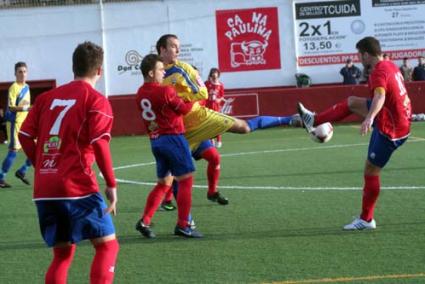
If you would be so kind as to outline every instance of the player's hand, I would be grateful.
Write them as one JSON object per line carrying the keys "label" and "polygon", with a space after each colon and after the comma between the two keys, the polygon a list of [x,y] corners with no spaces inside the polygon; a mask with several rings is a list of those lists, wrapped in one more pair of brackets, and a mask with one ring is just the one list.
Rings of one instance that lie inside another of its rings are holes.
{"label": "player's hand", "polygon": [[118,200],[117,195],[117,188],[115,187],[106,187],[105,192],[105,194],[107,198],[110,203],[110,205],[105,209],[105,213],[112,213],[115,217],[117,211],[116,206]]}
{"label": "player's hand", "polygon": [[360,132],[361,132],[362,137],[372,130],[373,119],[369,117],[366,117],[362,123]]}

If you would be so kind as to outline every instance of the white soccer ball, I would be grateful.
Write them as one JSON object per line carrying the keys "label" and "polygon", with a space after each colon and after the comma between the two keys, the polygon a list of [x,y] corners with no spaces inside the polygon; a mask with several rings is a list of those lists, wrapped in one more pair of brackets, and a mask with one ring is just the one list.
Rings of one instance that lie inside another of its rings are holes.
{"label": "white soccer ball", "polygon": [[311,139],[316,142],[319,143],[325,143],[331,140],[331,139],[333,135],[333,127],[331,123],[327,122],[319,125],[315,128],[313,130],[310,134]]}

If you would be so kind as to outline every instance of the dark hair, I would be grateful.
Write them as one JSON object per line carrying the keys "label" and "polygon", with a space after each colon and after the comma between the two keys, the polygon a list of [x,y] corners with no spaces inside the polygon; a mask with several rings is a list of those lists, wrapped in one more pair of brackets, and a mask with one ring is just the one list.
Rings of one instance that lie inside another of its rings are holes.
{"label": "dark hair", "polygon": [[14,67],[15,71],[15,73],[17,72],[18,68],[23,67],[27,68],[27,66],[25,62],[19,61],[21,62],[17,62]]}
{"label": "dark hair", "polygon": [[73,61],[73,71],[74,75],[79,77],[92,76],[96,74],[96,70],[102,66],[103,62],[103,57],[104,53],[102,47],[99,46],[91,42],[87,41],[86,42],[79,44],[74,51],[72,59]]}
{"label": "dark hair", "polygon": [[178,39],[178,37],[176,35],[172,34],[164,34],[166,35],[162,35],[158,40],[156,44],[156,49],[159,56],[160,52],[160,48],[162,47],[165,48],[167,47],[167,43],[169,38],[173,38]]}
{"label": "dark hair", "polygon": [[403,61],[407,61],[408,59],[408,57],[404,57],[403,60]]}
{"label": "dark hair", "polygon": [[145,56],[142,61],[140,67],[143,77],[147,78],[149,74],[149,71],[154,70],[157,63],[158,62],[162,62],[162,60],[159,56],[159,55],[154,54],[150,54],[146,56]]}
{"label": "dark hair", "polygon": [[218,77],[220,77],[220,71],[219,69],[214,67],[215,68],[211,68],[209,73],[208,78],[212,78],[211,77],[213,73],[218,73]]}
{"label": "dark hair", "polygon": [[376,38],[372,37],[366,37],[357,42],[356,47],[361,54],[362,52],[362,54],[366,52],[372,56],[379,56],[382,54],[381,47],[379,42]]}

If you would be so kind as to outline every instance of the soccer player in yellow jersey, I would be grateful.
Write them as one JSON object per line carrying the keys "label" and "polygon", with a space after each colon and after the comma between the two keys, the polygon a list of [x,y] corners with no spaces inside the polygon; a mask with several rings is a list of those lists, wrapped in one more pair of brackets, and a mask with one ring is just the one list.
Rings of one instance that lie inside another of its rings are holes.
{"label": "soccer player in yellow jersey", "polygon": [[[17,62],[15,65],[15,74],[16,80],[9,89],[8,94],[8,102],[5,114],[5,118],[7,121],[7,127],[10,139],[9,150],[7,155],[2,164],[0,172],[0,188],[8,188],[12,186],[5,182],[5,177],[15,160],[17,153],[21,148],[18,138],[18,134],[21,126],[27,116],[30,105],[30,92],[29,87],[26,83],[27,73],[27,66],[25,62]],[[23,182],[29,185],[29,181],[25,177],[27,169],[31,166],[31,162],[27,159],[22,167],[21,167],[15,172],[15,176]]]}
{"label": "soccer player in yellow jersey", "polygon": [[[256,117],[247,121],[239,119],[217,112],[195,103],[189,113],[184,116],[184,122],[186,130],[185,136],[189,143],[192,150],[196,149],[202,141],[212,138],[227,131],[242,134],[249,133],[257,129],[261,129],[284,125],[291,125],[298,126],[299,120],[297,116],[278,117],[266,116],[262,116]],[[166,65],[166,72],[163,84],[173,85],[180,97],[187,101],[196,101],[208,99],[208,92],[202,80],[190,64],[178,60],[178,56],[180,51],[180,42],[176,35],[171,34],[167,34],[160,37],[156,44],[156,48],[158,53]]]}

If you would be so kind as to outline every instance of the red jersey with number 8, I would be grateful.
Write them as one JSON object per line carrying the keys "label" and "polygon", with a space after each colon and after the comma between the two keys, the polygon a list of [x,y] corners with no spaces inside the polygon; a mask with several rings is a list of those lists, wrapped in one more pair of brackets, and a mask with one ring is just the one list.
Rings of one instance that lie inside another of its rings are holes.
{"label": "red jersey with number 8", "polygon": [[396,140],[405,138],[410,134],[411,114],[411,103],[405,87],[403,77],[396,65],[390,61],[380,61],[375,67],[369,78],[369,87],[373,98],[374,91],[376,88],[381,87],[385,89],[385,101],[383,107],[377,116],[376,123],[379,130],[382,133],[392,140]]}
{"label": "red jersey with number 8", "polygon": [[141,114],[146,129],[150,138],[154,139],[164,134],[184,134],[185,130],[183,122],[182,115],[186,114],[192,107],[192,103],[185,103],[181,98],[177,96],[176,92],[172,86],[162,86],[158,83],[144,83],[144,85],[140,87],[137,93],[136,102]]}
{"label": "red jersey with number 8", "polygon": [[113,121],[112,110],[108,99],[98,92],[89,84],[83,81],[74,81],[47,92],[38,97],[22,127],[20,133],[37,140],[35,172],[34,200],[53,199],[72,199],[84,197],[99,191],[95,171],[92,170],[92,166],[95,161],[94,151],[91,144],[100,139],[109,139]]}

